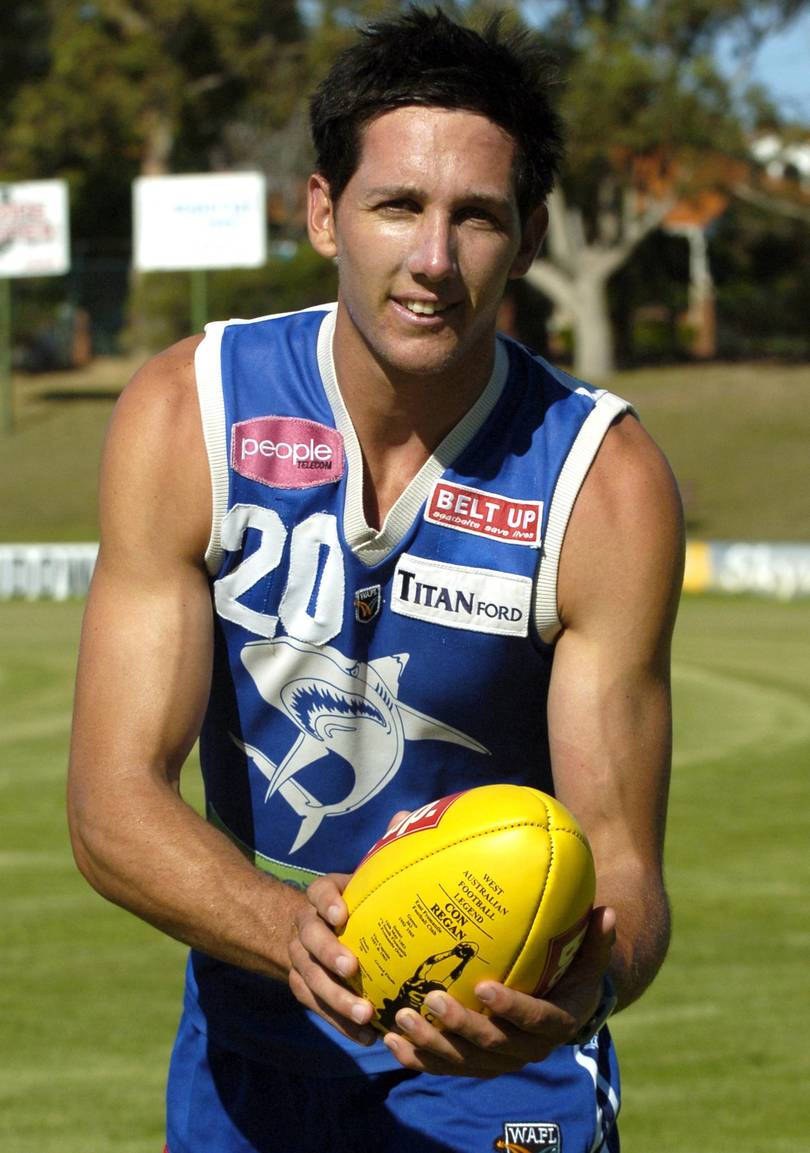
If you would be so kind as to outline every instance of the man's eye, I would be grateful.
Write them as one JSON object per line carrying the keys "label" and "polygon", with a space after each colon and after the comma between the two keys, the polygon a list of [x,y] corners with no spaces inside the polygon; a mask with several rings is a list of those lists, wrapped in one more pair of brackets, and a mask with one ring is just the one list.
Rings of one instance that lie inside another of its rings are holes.
{"label": "man's eye", "polygon": [[461,211],[459,217],[462,222],[468,221],[485,227],[496,228],[501,228],[501,224],[497,217],[492,213],[485,209],[477,207],[470,207]]}
{"label": "man's eye", "polygon": [[418,211],[419,207],[416,202],[407,198],[397,198],[385,201],[378,205],[379,209],[393,213],[413,213]]}

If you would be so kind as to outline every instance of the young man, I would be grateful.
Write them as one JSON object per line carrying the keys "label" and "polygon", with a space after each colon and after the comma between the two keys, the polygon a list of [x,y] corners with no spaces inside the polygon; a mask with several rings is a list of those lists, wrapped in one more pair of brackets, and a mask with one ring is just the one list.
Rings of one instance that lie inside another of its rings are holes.
{"label": "young man", "polygon": [[[318,170],[309,181],[309,233],[317,252],[339,263],[339,302],[297,314],[216,325],[149,362],[121,397],[105,449],[101,503],[102,542],[82,639],[70,781],[71,828],[79,867],[99,891],[191,946],[184,1010],[168,1080],[168,1145],[172,1153],[381,1149],[387,1153],[522,1147],[569,1152],[617,1148],[618,1082],[605,1015],[638,997],[661,965],[669,936],[661,864],[670,746],[669,645],[680,583],[681,523],[675,487],[665,461],[622,401],[559,373],[494,330],[506,281],[525,274],[542,239],[561,137],[532,42],[489,28],[483,38],[436,15],[414,12],[371,29],[338,61],[312,104]],[[547,1001],[481,982],[481,1012],[466,1010],[437,989],[425,996],[443,1031],[404,1006],[383,1041],[370,1030],[371,1007],[345,985],[358,963],[334,934],[347,915],[340,894],[347,875],[395,814],[460,789],[502,779],[555,791],[589,833],[598,869],[598,906],[575,964]],[[208,821],[179,797],[180,769],[200,731]]]}

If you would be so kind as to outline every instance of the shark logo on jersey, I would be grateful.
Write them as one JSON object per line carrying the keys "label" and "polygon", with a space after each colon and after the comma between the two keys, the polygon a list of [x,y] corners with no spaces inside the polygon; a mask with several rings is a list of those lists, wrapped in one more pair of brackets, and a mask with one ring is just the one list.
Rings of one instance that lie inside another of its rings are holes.
{"label": "shark logo on jersey", "polygon": [[[260,750],[231,736],[267,780],[266,802],[278,792],[301,818],[301,825],[289,852],[295,852],[311,839],[324,819],[355,811],[376,796],[400,770],[407,740],[442,740],[488,755],[488,750],[476,741],[398,700],[399,681],[410,655],[402,653],[365,662],[352,661],[330,646],[314,646],[287,636],[245,644],[240,657],[265,702],[284,713],[301,733],[278,765]],[[296,779],[297,775],[329,753],[336,753],[351,766],[355,779],[348,793],[338,802],[322,803]]]}

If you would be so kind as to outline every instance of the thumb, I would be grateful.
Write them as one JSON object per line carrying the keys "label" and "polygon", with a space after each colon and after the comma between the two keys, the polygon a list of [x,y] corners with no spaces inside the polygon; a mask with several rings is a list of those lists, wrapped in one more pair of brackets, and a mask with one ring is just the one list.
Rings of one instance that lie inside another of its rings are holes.
{"label": "thumb", "polygon": [[392,816],[387,825],[386,833],[390,832],[407,817],[410,815],[410,810],[400,810]]}
{"label": "thumb", "polygon": [[568,1011],[576,1018],[587,1019],[595,1009],[601,995],[602,978],[610,964],[612,951],[616,936],[616,913],[612,907],[601,906],[594,909],[582,944],[568,970],[547,995],[549,999]]}
{"label": "thumb", "polygon": [[616,912],[611,906],[599,906],[593,910],[586,934],[578,954],[582,961],[583,966],[588,966],[589,971],[600,978],[608,968],[616,938]]}

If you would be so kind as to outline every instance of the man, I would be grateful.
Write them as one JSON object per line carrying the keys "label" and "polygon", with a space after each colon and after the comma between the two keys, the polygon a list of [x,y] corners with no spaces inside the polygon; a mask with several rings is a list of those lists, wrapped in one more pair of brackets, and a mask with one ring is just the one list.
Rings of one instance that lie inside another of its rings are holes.
{"label": "man", "polygon": [[[312,104],[318,169],[309,182],[309,234],[316,251],[339,264],[338,304],[291,315],[214,325],[149,362],[121,397],[106,444],[101,493],[102,542],[82,639],[70,784],[70,824],[79,867],[98,891],[191,946],[184,1010],[168,1080],[168,1146],[172,1153],[287,1150],[487,1151],[529,1141],[532,1149],[617,1149],[618,1075],[605,1017],[640,996],[664,959],[669,929],[661,865],[670,744],[669,647],[680,583],[681,521],[675,486],[663,458],[622,401],[572,380],[494,332],[505,283],[526,273],[542,239],[561,140],[542,67],[530,39],[466,31],[440,14],[411,13],[373,27],[339,59]],[[406,1006],[382,1041],[370,1027],[371,1005],[348,988],[358,960],[338,941],[345,878],[396,813],[493,779],[522,782],[555,792],[583,824],[595,852],[598,906],[575,964],[546,1001],[481,982],[481,1012],[465,1009],[438,988],[425,996],[443,1031]],[[179,796],[180,769],[200,730],[208,821],[201,819]]]}

